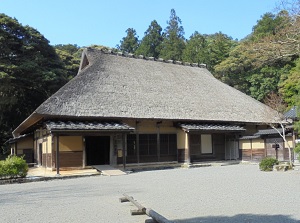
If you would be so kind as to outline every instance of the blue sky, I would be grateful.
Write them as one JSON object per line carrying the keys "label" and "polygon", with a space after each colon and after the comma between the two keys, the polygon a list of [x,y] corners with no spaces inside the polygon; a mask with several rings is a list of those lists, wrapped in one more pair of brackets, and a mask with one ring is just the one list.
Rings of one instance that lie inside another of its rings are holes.
{"label": "blue sky", "polygon": [[59,44],[76,44],[80,46],[88,46],[94,44],[115,47],[126,34],[125,32],[127,28],[135,28],[140,40],[153,19],[157,20],[164,30],[167,25],[172,7],[180,18],[185,31],[185,37],[188,38],[196,31],[202,34],[212,34],[220,31],[230,36],[234,39],[241,39],[252,32],[252,28],[264,13],[269,12],[275,13],[276,0],[170,0],[101,0],[13,0],[0,0],[0,12],[15,18],[24,25],[28,25],[35,28],[47,38],[52,45]]}

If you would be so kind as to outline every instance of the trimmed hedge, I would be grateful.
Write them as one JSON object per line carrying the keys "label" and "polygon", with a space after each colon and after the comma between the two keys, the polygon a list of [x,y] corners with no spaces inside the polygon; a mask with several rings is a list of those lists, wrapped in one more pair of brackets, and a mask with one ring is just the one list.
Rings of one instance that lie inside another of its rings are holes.
{"label": "trimmed hedge", "polygon": [[265,158],[259,163],[259,167],[261,171],[271,171],[273,170],[273,166],[276,165],[280,164],[279,163],[277,159],[273,158]]}
{"label": "trimmed hedge", "polygon": [[17,178],[21,177],[22,178],[26,177],[28,170],[28,166],[26,162],[23,158],[23,157],[14,156],[10,156],[3,161],[0,161],[0,179],[8,179]]}

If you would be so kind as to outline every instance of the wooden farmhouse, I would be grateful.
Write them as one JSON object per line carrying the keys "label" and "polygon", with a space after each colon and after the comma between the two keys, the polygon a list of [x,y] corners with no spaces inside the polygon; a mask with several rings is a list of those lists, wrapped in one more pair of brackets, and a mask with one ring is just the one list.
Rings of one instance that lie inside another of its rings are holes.
{"label": "wooden farmhouse", "polygon": [[264,157],[271,157],[275,158],[280,161],[285,161],[289,160],[289,152],[287,144],[292,148],[292,160],[297,160],[297,155],[293,153],[293,148],[295,148],[295,141],[296,143],[298,133],[293,129],[293,123],[298,120],[298,110],[297,106],[293,106],[290,110],[285,113],[284,116],[285,120],[289,120],[290,124],[286,125],[285,134],[287,142],[284,142],[283,138],[279,135],[278,131],[283,135],[283,128],[273,129],[260,129],[255,133],[251,135],[246,136],[242,136],[239,141],[240,141],[240,155],[243,160],[260,161]]}
{"label": "wooden farmhouse", "polygon": [[263,145],[254,144],[250,145],[250,140],[257,140],[244,138],[266,128],[266,123],[272,123],[277,114],[274,110],[239,91],[221,82],[210,73],[203,64],[193,64],[161,59],[147,58],[142,56],[136,57],[131,54],[115,53],[108,51],[88,48],[83,51],[80,67],[77,75],[42,104],[12,132],[14,137],[10,142],[12,146],[12,153],[19,155],[25,154],[27,161],[53,170],[63,168],[86,168],[93,165],[108,164],[114,166],[129,164],[159,163],[172,162],[192,163],[211,160],[242,159],[250,154],[248,150],[252,150],[253,156],[265,157],[265,149]]}

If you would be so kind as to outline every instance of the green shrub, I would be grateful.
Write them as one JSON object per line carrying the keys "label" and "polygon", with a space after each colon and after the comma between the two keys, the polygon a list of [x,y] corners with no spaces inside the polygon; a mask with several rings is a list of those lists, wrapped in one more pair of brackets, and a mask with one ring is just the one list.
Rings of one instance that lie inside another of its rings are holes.
{"label": "green shrub", "polygon": [[28,170],[28,166],[26,162],[23,158],[23,157],[14,156],[10,156],[3,161],[0,161],[0,179],[8,179],[22,177],[26,177]]}
{"label": "green shrub", "polygon": [[280,164],[279,163],[277,159],[273,158],[264,158],[264,160],[263,158],[259,164],[259,167],[261,171],[271,171],[273,170],[273,166],[276,165]]}

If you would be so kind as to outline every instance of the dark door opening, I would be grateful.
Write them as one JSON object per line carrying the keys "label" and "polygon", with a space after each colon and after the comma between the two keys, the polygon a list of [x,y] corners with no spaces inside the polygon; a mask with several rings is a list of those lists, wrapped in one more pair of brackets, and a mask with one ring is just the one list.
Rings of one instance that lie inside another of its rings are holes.
{"label": "dark door opening", "polygon": [[87,165],[102,165],[109,164],[110,162],[110,136],[87,136],[89,137],[85,137],[86,153],[86,159]]}
{"label": "dark door opening", "polygon": [[28,163],[33,163],[33,155],[34,157],[33,150],[31,149],[23,149],[24,158],[27,164]]}

